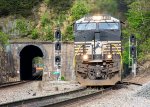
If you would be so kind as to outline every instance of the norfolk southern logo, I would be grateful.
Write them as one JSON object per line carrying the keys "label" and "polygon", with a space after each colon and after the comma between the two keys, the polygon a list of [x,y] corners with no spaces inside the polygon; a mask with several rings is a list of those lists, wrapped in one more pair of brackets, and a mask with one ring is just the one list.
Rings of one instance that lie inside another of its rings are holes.
{"label": "norfolk southern logo", "polygon": [[98,40],[95,47],[95,52],[96,54],[96,49],[101,49],[102,45],[102,42],[101,44]]}

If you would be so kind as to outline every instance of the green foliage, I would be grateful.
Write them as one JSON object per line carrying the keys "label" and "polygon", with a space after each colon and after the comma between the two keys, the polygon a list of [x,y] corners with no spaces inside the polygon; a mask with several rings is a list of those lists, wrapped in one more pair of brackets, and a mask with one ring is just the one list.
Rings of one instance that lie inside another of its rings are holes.
{"label": "green foliage", "polygon": [[5,16],[11,14],[21,15],[25,17],[27,17],[32,14],[32,10],[33,6],[37,5],[41,0],[0,0],[0,15],[4,15]]}
{"label": "green foliage", "polygon": [[61,76],[61,80],[64,81],[65,81],[65,77],[63,76]]}
{"label": "green foliage", "polygon": [[[132,33],[140,34],[141,35],[137,37],[140,37],[137,39],[141,39],[142,37],[143,41],[140,42],[143,42],[148,39],[147,38],[147,37],[149,34],[150,33],[149,28],[150,22],[149,24],[150,18],[150,14],[149,7],[150,1],[145,0],[142,1],[138,1],[134,2],[130,5],[130,8],[128,14],[128,25],[129,25],[128,27]],[[145,2],[147,1],[147,3]]]}
{"label": "green foliage", "polygon": [[89,13],[90,10],[88,5],[85,4],[85,1],[79,1],[75,3],[71,9],[72,19],[75,20],[79,19],[85,15]]}
{"label": "green foliage", "polygon": [[123,0],[128,4],[130,4],[136,1],[137,0]]}
{"label": "green foliage", "polygon": [[23,18],[22,19],[18,19],[16,20],[16,24],[15,29],[19,31],[21,37],[27,37],[29,32],[31,31],[31,23]]}
{"label": "green foliage", "polygon": [[41,21],[41,23],[43,27],[50,23],[50,21],[48,17],[48,13],[46,13],[42,16]]}
{"label": "green foliage", "polygon": [[0,44],[2,44],[3,45],[8,43],[9,36],[3,32],[1,30],[0,32]]}
{"label": "green foliage", "polygon": [[63,36],[63,41],[73,41],[74,40],[73,31],[73,26],[72,25],[68,25],[66,29],[65,36]]}
{"label": "green foliage", "polygon": [[44,0],[44,1],[48,6],[48,7],[54,11],[56,14],[57,12],[57,16],[58,15],[70,9],[72,5],[74,0]]}
{"label": "green foliage", "polygon": [[50,1],[51,0],[44,0],[44,2],[48,5]]}
{"label": "green foliage", "polygon": [[67,40],[72,41],[74,40],[73,31],[73,24],[72,26],[73,21],[77,20],[89,13],[90,9],[90,8],[86,1],[77,0],[74,4],[70,10],[71,16],[70,20],[68,20],[72,23],[68,23],[68,25],[66,27],[63,38],[63,41],[69,41]]}
{"label": "green foliage", "polygon": [[[58,26],[59,26],[63,34],[63,39],[64,41],[68,40],[70,41],[74,40],[72,23],[77,20],[91,12],[95,9],[97,9],[99,13],[100,12],[105,11],[108,11],[104,13],[110,13],[116,11],[116,7],[117,5],[116,0],[0,0],[0,15],[5,16],[10,15],[17,17],[15,29],[13,30],[17,31],[18,29],[20,38],[27,37],[25,38],[38,39],[52,41],[53,41],[53,29],[54,29]],[[45,7],[43,9],[47,11],[39,11],[37,10],[41,10],[43,5],[36,6],[40,3],[43,3]],[[33,21],[31,25],[31,21],[35,20],[33,19],[36,18],[36,19],[34,23]],[[43,13],[38,14],[40,13],[39,12],[45,12]],[[21,17],[19,20],[18,16]],[[26,17],[27,18],[22,18],[22,17]],[[101,11],[100,11],[99,10],[103,10]]]}
{"label": "green foliage", "polygon": [[33,39],[37,39],[39,36],[38,30],[37,29],[33,29],[31,33],[31,38]]}
{"label": "green foliage", "polygon": [[59,15],[56,19],[56,25],[63,26],[63,22],[65,21],[67,16],[65,15],[67,14],[63,14],[63,13]]}
{"label": "green foliage", "polygon": [[142,60],[145,56],[143,56],[149,53],[150,53],[150,46],[149,48],[150,40],[150,34],[149,36],[150,32],[150,28],[149,30],[150,22],[149,24],[150,20],[150,10],[149,12],[150,1],[148,0],[140,0],[142,1],[138,1],[132,2],[129,6],[130,8],[127,15],[128,15],[127,21],[128,23],[128,25],[125,32],[126,34],[125,33],[126,38],[130,36],[131,34],[135,34],[137,39],[138,49],[138,60],[139,58],[141,62]]}
{"label": "green foliage", "polygon": [[32,64],[42,64],[43,62],[43,58],[39,57],[35,57],[32,61]]}
{"label": "green foliage", "polygon": [[150,53],[150,44],[149,46],[150,42],[150,38],[149,37],[146,41],[139,45],[139,47],[140,51],[146,54]]}
{"label": "green foliage", "polygon": [[124,57],[122,57],[123,59],[123,63],[128,64],[129,62],[129,47],[128,42],[125,44],[124,44],[123,48],[124,46],[123,51],[122,55],[123,54],[122,56]]}
{"label": "green foliage", "polygon": [[94,3],[94,5],[93,10],[98,13],[105,14],[110,14],[114,16],[116,14],[117,14],[118,11],[116,10],[118,9],[117,0],[96,0]]}
{"label": "green foliage", "polygon": [[45,27],[47,28],[43,28],[44,33],[43,31],[44,37],[43,39],[47,41],[53,41],[54,40],[54,36],[52,30],[50,26]]}

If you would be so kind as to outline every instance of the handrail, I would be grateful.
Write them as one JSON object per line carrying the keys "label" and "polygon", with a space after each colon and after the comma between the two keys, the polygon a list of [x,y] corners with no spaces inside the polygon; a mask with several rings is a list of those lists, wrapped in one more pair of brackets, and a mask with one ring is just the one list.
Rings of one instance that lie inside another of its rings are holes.
{"label": "handrail", "polygon": [[79,47],[77,51],[77,53],[75,53],[73,61],[73,66],[75,69],[76,59],[75,61],[76,56],[78,53],[80,49],[83,45],[79,45]]}

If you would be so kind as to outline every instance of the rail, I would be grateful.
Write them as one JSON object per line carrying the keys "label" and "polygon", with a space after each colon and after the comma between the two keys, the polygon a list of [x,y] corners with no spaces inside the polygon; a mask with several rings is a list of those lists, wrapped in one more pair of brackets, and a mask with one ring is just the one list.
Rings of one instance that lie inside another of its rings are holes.
{"label": "rail", "polygon": [[14,81],[16,82],[11,82],[0,84],[0,88],[4,88],[17,85],[29,82],[30,81]]}
{"label": "rail", "polygon": [[1,104],[0,107],[7,107],[20,106],[35,107],[35,106],[38,107],[44,106],[55,107],[63,105],[66,103],[72,102],[75,101],[86,98],[86,97],[90,98],[88,97],[92,97],[96,95],[101,94],[111,89],[112,88],[102,89],[92,89],[84,87],[76,90],[71,91],[58,94],[52,95],[41,97],[34,98],[23,100],[18,101],[14,102],[7,103],[5,104]]}

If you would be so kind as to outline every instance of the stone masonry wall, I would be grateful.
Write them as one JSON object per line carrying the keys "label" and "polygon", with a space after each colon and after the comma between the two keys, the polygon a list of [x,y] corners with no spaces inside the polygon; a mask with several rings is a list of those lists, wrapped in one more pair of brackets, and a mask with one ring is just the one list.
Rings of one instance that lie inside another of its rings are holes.
{"label": "stone masonry wall", "polygon": [[[20,71],[19,73],[20,67],[20,57],[19,55],[22,49],[28,45],[34,45],[40,48],[43,53],[44,57],[43,56],[44,64],[44,73],[43,75],[45,80],[56,80],[56,75],[53,74],[54,71],[56,71],[56,67],[54,65],[54,59],[55,55],[54,48],[54,43],[48,42],[46,43],[42,42],[44,43],[40,42],[42,43],[12,43],[10,44],[11,48],[11,51],[13,55],[15,66],[15,71],[17,74],[18,75],[17,78],[20,78]],[[62,43],[61,52],[61,74],[65,79],[66,80],[70,81],[75,80],[74,70],[73,66],[74,50],[74,44],[72,43]]]}

